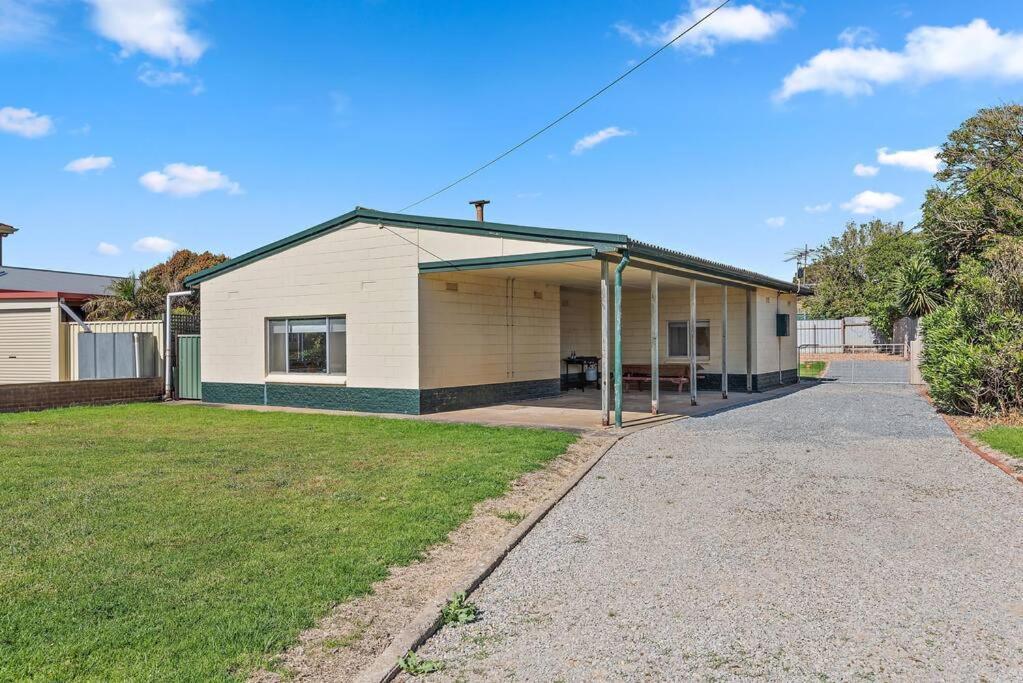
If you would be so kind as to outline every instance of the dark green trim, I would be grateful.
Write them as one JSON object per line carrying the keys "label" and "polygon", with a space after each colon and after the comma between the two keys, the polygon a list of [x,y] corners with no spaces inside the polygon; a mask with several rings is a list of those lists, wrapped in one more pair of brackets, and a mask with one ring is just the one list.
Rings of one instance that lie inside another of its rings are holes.
{"label": "dark green trim", "polygon": [[508,267],[570,262],[593,259],[596,253],[596,249],[578,249],[572,250],[514,255],[422,263],[419,264],[420,273],[462,271],[503,267]]}
{"label": "dark green trim", "polygon": [[302,407],[364,412],[414,414],[419,414],[419,389],[356,388],[340,386],[281,383],[253,384],[202,382],[202,396],[204,402],[213,403]]}
{"label": "dark green trim", "polygon": [[267,405],[318,408],[361,412],[415,414],[419,414],[419,390],[413,389],[357,388],[340,386],[280,383],[267,385]]}
{"label": "dark green trim", "polygon": [[201,387],[202,402],[215,403],[252,405],[263,405],[264,399],[263,385],[259,384],[227,383],[220,383],[202,382]]}
{"label": "dark green trim", "polygon": [[193,287],[203,281],[331,232],[359,222],[380,222],[392,227],[402,227],[523,240],[585,245],[591,248],[611,249],[629,242],[626,235],[577,231],[420,216],[382,212],[358,207],[352,211],[256,249],[194,274],[186,278],[183,283],[185,287]]}
{"label": "dark green trim", "polygon": [[428,389],[420,389],[420,413],[426,414],[538,399],[559,396],[561,382],[559,378],[547,379]]}

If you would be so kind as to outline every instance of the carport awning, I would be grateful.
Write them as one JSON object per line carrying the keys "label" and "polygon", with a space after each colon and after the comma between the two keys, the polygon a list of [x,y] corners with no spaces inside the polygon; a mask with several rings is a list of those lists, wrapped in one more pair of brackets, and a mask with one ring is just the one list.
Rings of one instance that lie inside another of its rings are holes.
{"label": "carport awning", "polygon": [[[485,270],[496,276],[516,277],[526,272],[532,277],[563,285],[584,288],[594,288],[600,280],[600,261],[616,263],[622,259],[617,251],[605,252],[592,248],[563,250],[548,252],[425,262],[419,264],[419,269],[422,274]],[[640,271],[655,272],[679,278],[696,280],[710,284],[725,285],[742,289],[754,289],[757,284],[738,277],[723,277],[664,259],[655,259],[651,254],[642,252],[633,255],[624,276],[626,287],[634,278],[637,285],[648,286],[648,276],[641,276]],[[775,285],[785,285],[785,291],[789,291],[795,286],[778,281]]]}

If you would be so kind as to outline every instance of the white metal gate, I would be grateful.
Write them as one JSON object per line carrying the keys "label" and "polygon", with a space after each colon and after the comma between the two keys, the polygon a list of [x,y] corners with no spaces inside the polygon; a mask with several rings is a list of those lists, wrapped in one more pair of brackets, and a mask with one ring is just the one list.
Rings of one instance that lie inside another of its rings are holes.
{"label": "white metal gate", "polygon": [[825,352],[816,344],[801,344],[799,348],[800,362],[800,373],[803,378],[812,377],[827,381],[862,384],[909,384],[911,379],[911,361],[907,344],[861,344],[854,346],[844,346]]}

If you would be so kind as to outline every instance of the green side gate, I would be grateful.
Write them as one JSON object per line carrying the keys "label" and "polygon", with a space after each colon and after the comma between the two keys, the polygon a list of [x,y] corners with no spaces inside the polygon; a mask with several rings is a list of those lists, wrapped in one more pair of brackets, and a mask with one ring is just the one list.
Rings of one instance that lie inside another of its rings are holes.
{"label": "green side gate", "polygon": [[177,335],[175,385],[175,391],[178,399],[185,399],[202,400],[200,362],[200,335]]}

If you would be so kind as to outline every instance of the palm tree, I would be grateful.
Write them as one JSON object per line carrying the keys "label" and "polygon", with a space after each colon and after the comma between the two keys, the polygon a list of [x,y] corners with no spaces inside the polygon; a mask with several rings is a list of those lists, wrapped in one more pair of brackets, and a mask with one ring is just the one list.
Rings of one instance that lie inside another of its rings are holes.
{"label": "palm tree", "polygon": [[139,277],[132,272],[128,277],[116,280],[107,288],[107,295],[88,300],[83,306],[89,320],[144,320],[160,318],[162,316],[163,296],[167,288],[144,272]]}
{"label": "palm tree", "polygon": [[898,303],[906,315],[917,317],[929,314],[941,305],[943,298],[941,291],[941,276],[932,264],[919,255],[911,258],[897,271],[894,280],[894,286]]}

